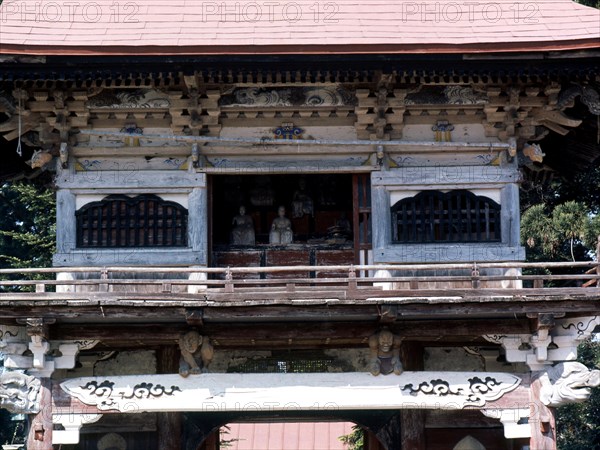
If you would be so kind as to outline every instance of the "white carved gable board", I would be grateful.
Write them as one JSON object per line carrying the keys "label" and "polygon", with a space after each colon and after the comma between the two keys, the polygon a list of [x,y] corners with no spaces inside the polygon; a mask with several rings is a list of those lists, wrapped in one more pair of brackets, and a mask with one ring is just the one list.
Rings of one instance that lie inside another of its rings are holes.
{"label": "white carved gable board", "polygon": [[461,409],[468,406],[480,407],[515,389],[522,381],[516,375],[502,373],[450,372],[406,372],[399,376],[392,375],[375,377],[368,373],[252,374],[199,374],[183,378],[178,375],[158,375],[82,378],[67,380],[60,385],[62,389],[85,404],[96,406],[101,410],[117,410],[123,412],[162,411],[254,411],[346,409],[387,409],[410,408],[433,409]]}

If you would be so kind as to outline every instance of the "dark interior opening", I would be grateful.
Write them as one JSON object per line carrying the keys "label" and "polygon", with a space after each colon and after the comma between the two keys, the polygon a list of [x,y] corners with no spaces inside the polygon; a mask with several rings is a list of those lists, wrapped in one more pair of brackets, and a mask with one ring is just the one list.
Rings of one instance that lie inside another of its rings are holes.
{"label": "dark interior opening", "polygon": [[[296,174],[266,175],[214,176],[212,187],[212,226],[213,248],[232,247],[233,218],[239,214],[240,205],[246,208],[246,214],[252,218],[255,234],[255,246],[269,245],[269,234],[273,221],[277,216],[279,206],[285,207],[286,217],[290,220],[293,233],[293,244],[341,244],[352,241],[352,174],[317,174],[313,175]],[[340,231],[339,226],[345,222],[348,228]]]}

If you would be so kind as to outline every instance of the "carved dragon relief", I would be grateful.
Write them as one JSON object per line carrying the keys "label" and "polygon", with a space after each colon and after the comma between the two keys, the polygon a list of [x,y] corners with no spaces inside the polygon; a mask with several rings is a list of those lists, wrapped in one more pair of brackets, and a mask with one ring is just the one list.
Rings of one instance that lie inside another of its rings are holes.
{"label": "carved dragon relief", "polygon": [[37,414],[40,410],[40,391],[41,383],[38,378],[18,372],[5,372],[0,375],[0,408],[5,408],[10,412],[16,414]]}
{"label": "carved dragon relief", "polygon": [[485,93],[475,91],[472,87],[468,86],[453,85],[442,88],[437,86],[431,87],[424,87],[420,86],[406,96],[405,105],[432,104],[461,105],[482,105],[488,103],[489,99]]}
{"label": "carved dragon relief", "polygon": [[595,88],[589,85],[574,85],[560,92],[557,104],[557,108],[561,110],[574,106],[576,97],[580,97],[580,101],[587,106],[590,112],[595,115],[600,115],[600,94]]}
{"label": "carved dragon relief", "polygon": [[319,87],[277,88],[279,87],[261,88],[257,87],[247,88],[234,88],[223,95],[219,101],[220,106],[229,107],[289,107],[293,106],[316,107],[323,107],[353,105],[357,102],[353,94],[339,86],[328,86],[326,87]]}
{"label": "carved dragon relief", "polygon": [[162,109],[170,107],[170,101],[166,94],[154,89],[135,89],[137,90],[116,89],[112,90],[106,89],[100,92],[96,95],[89,98],[86,107],[90,109],[104,109],[147,108],[160,108]]}
{"label": "carved dragon relief", "polygon": [[540,399],[545,405],[554,407],[569,403],[578,403],[586,401],[591,394],[590,388],[600,386],[600,370],[590,370],[584,365],[578,362],[563,362],[547,369],[546,371],[540,373],[539,377],[541,384]]}

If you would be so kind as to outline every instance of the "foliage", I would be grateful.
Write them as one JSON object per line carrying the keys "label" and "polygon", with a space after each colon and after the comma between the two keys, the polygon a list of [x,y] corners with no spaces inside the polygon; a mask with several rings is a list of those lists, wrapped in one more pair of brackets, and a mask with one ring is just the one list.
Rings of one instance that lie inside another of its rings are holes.
{"label": "foliage", "polygon": [[224,449],[232,447],[234,443],[240,441],[240,439],[234,438],[229,439],[229,435],[231,431],[231,428],[227,425],[225,425],[220,428],[219,432],[220,436],[219,447],[220,449]]}
{"label": "foliage", "polygon": [[600,233],[600,218],[592,215],[588,206],[583,203],[571,200],[557,205],[551,209],[543,204],[533,205],[523,213],[521,220],[521,241],[530,249],[529,260],[575,260],[589,259],[588,253],[596,249],[597,237]]}
{"label": "foliage", "polygon": [[[588,401],[584,403],[566,405],[562,407],[558,408],[556,420],[557,424],[557,435],[558,447],[562,450],[600,450],[600,387],[592,388],[592,393]],[[589,340],[580,345],[578,349],[578,360],[590,368],[596,367],[600,367],[600,342]]]}
{"label": "foliage", "polygon": [[600,0],[576,0],[576,2],[587,6],[598,8],[600,9]]}
{"label": "foliage", "polygon": [[23,433],[24,435],[24,426],[23,422],[17,422],[13,421],[10,413],[4,409],[0,409],[0,445],[6,444],[17,443],[22,443],[24,440]]}
{"label": "foliage", "polygon": [[358,425],[353,425],[351,434],[340,436],[338,439],[344,444],[348,446],[348,450],[363,450],[364,446],[364,430]]}
{"label": "foliage", "polygon": [[26,183],[5,183],[0,188],[0,267],[22,268],[29,267],[46,267],[51,265],[55,244],[55,193],[43,184],[43,179],[35,182]]}
{"label": "foliage", "polygon": [[[5,183],[0,186],[0,268],[46,267],[51,265],[55,244],[55,196],[53,191],[45,185],[49,180],[42,178],[26,183]],[[22,442],[23,431],[23,422],[13,421],[10,414],[4,409],[0,409],[0,444]],[[2,370],[2,358],[0,358],[0,373]]]}

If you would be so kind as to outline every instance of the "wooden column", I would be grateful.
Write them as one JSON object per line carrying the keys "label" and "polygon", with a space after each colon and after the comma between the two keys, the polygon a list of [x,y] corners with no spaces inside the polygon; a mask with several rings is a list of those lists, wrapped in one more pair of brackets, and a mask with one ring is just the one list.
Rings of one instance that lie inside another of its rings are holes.
{"label": "wooden column", "polygon": [[390,198],[389,194],[384,186],[378,186],[374,184],[375,173],[372,177],[371,200],[372,204],[372,246],[374,254],[381,251],[390,245],[392,237],[391,228]]}
{"label": "wooden column", "polygon": [[41,378],[40,397],[41,410],[38,414],[30,416],[30,425],[27,440],[27,450],[52,450],[52,430],[53,426],[52,421],[52,405],[51,382],[51,378]]}
{"label": "wooden column", "polygon": [[[182,434],[182,415],[178,412],[159,412],[157,416],[158,442],[158,448],[162,450],[180,450],[182,446],[181,438]],[[162,374],[177,373],[179,365],[179,349],[174,345],[160,347],[157,352],[157,373]]]}
{"label": "wooden column", "polygon": [[227,418],[235,419],[235,415],[226,415],[215,413],[183,413],[183,420],[184,425],[183,436],[184,444],[182,450],[217,450],[219,441],[219,431],[220,427],[227,422]]}
{"label": "wooden column", "polygon": [[530,448],[537,450],[557,450],[556,441],[556,430],[554,413],[553,408],[549,408],[540,401],[540,395],[541,383],[538,377],[533,377],[530,389],[530,416],[529,421],[531,429]]}
{"label": "wooden column", "polygon": [[[402,450],[425,450],[425,411],[421,410],[401,410],[401,422]],[[401,359],[405,370],[412,371],[420,371],[424,370],[423,355],[423,349],[421,345],[413,342],[403,342],[401,349]]]}
{"label": "wooden column", "polygon": [[219,450],[220,433],[220,429],[217,429],[209,434],[209,435],[204,441],[201,446],[199,450]]}

